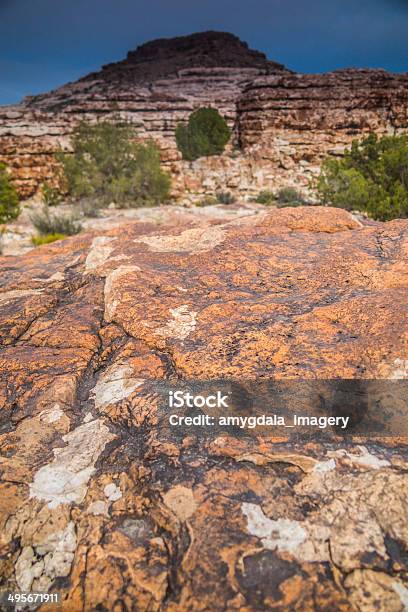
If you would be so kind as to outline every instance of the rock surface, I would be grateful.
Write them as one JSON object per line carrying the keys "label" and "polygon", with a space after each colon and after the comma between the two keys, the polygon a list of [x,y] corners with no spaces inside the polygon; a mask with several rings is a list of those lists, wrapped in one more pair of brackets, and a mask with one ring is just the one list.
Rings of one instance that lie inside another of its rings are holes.
{"label": "rock surface", "polygon": [[[8,164],[15,182],[24,198],[33,196],[43,181],[54,182],[57,167],[53,155],[60,147],[70,150],[69,134],[81,119],[92,120],[117,114],[133,123],[141,138],[153,138],[161,148],[163,161],[172,173],[174,198],[191,201],[205,193],[214,193],[218,190],[229,190],[240,196],[256,195],[261,189],[272,189],[292,185],[307,191],[310,179],[318,172],[321,161],[329,153],[340,154],[352,139],[370,131],[381,134],[408,130],[408,74],[389,74],[381,70],[346,70],[317,75],[295,74],[246,45],[230,33],[205,32],[185,37],[152,41],[129,53],[127,58],[49,93],[25,99],[21,104],[0,108],[0,159]],[[190,162],[182,161],[175,145],[174,131],[178,121],[185,121],[194,109],[208,105],[218,108],[233,129],[234,137],[224,155]]]}
{"label": "rock surface", "polygon": [[59,591],[64,611],[86,610],[359,610],[404,611],[408,593],[407,547],[408,464],[406,440],[360,442],[346,439],[328,442],[222,436],[178,435],[166,428],[152,381],[202,380],[226,376],[239,379],[276,378],[408,378],[408,220],[364,227],[345,211],[326,208],[287,209],[231,219],[173,213],[160,226],[147,220],[133,221],[104,232],[93,231],[19,256],[0,259],[0,450],[0,570],[2,590]]}

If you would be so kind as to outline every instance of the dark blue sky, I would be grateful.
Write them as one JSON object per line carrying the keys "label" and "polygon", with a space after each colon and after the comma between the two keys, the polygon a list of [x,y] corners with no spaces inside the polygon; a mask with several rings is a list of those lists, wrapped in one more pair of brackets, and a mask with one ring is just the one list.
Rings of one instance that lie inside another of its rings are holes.
{"label": "dark blue sky", "polygon": [[305,72],[319,72],[346,66],[382,67],[394,71],[408,71],[408,0],[0,0],[0,105],[20,100],[25,95],[45,91],[84,75],[106,63],[124,58],[127,51],[150,39],[184,34],[209,29],[231,31],[247,41],[251,47],[264,51],[270,58],[281,62],[293,69]]}

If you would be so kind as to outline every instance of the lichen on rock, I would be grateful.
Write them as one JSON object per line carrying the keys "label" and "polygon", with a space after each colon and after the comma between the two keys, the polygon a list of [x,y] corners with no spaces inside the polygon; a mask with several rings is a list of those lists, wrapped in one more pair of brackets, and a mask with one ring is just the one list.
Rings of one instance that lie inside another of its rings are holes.
{"label": "lichen on rock", "polygon": [[[95,248],[94,233],[67,238],[63,244],[0,260],[1,292],[10,297],[0,302],[0,325],[6,340],[0,349],[0,545],[0,571],[6,590],[59,591],[63,608],[72,611],[102,609],[175,610],[360,610],[403,611],[407,600],[407,439],[400,437],[361,440],[343,437],[301,439],[211,434],[169,428],[161,394],[165,384],[233,379],[244,389],[247,381],[302,379],[313,382],[328,378],[389,381],[398,369],[396,384],[403,384],[408,336],[406,259],[408,240],[408,221],[365,225],[343,210],[300,207],[273,211],[251,218],[211,218],[223,241],[207,249],[152,249],[147,238],[184,236],[190,229],[208,231],[209,217],[168,213],[162,226],[134,221],[109,229]],[[89,252],[100,245],[114,248],[90,259]],[[379,237],[390,245],[387,259],[378,248]],[[55,281],[45,283],[40,280],[58,274]],[[14,305],[22,303],[17,321]]]}

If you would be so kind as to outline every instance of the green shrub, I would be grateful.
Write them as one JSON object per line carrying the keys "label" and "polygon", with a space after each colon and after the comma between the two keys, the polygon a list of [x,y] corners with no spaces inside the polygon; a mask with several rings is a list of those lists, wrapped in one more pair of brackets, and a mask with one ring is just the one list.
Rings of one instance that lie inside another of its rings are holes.
{"label": "green shrub", "polygon": [[230,130],[225,120],[216,109],[204,107],[193,112],[190,116],[187,125],[181,123],[177,126],[175,134],[178,148],[182,154],[183,158],[190,161],[203,157],[222,154],[226,145],[230,138]]}
{"label": "green shrub", "polygon": [[34,236],[32,238],[32,243],[36,246],[40,246],[44,244],[49,244],[56,241],[65,239],[66,235],[58,233],[54,233],[50,234],[46,234],[44,235]]}
{"label": "green shrub", "polygon": [[16,190],[12,184],[5,164],[0,163],[0,223],[5,223],[18,217],[20,211],[19,204],[19,199]]}
{"label": "green shrub", "polygon": [[209,196],[207,195],[201,200],[197,202],[196,201],[196,206],[201,207],[210,206],[219,204],[219,202],[217,198],[213,196]]}
{"label": "green shrub", "polygon": [[72,137],[73,154],[59,153],[58,158],[62,164],[68,192],[74,200],[86,199],[98,207],[105,206],[113,202],[120,207],[134,207],[158,205],[169,197],[170,176],[161,169],[159,149],[151,140],[144,144],[135,142],[136,136],[131,125],[104,121],[93,125],[82,123],[75,128]]}
{"label": "green shrub", "polygon": [[269,190],[263,190],[259,192],[258,196],[256,196],[254,200],[256,203],[263,204],[267,205],[275,203],[275,196],[273,192]]}
{"label": "green shrub", "polygon": [[30,216],[31,221],[41,236],[42,235],[59,234],[67,236],[74,235],[80,232],[82,228],[77,218],[73,215],[58,215],[49,211],[48,207],[44,206],[42,211],[34,213]]}
{"label": "green shrub", "polygon": [[321,173],[316,182],[316,186],[321,202],[350,210],[358,210],[366,213],[373,218],[382,221],[408,217],[408,139],[407,135],[378,137],[372,134],[361,141],[353,141],[351,149],[345,151],[343,159],[327,158],[322,165]]}
{"label": "green shrub", "polygon": [[42,188],[43,200],[46,206],[56,206],[61,203],[61,195],[59,190],[48,183],[43,183]]}
{"label": "green shrub", "polygon": [[230,192],[218,192],[217,191],[216,196],[218,203],[226,205],[232,204],[236,202],[236,199],[234,195]]}
{"label": "green shrub", "polygon": [[82,199],[76,205],[78,211],[79,211],[80,215],[85,217],[92,218],[99,218],[102,214],[100,209],[91,201]]}
{"label": "green shrub", "polygon": [[291,207],[296,206],[301,206],[306,203],[302,195],[298,190],[293,187],[286,187],[280,189],[277,194],[276,198],[277,202],[277,207],[281,208],[289,206]]}

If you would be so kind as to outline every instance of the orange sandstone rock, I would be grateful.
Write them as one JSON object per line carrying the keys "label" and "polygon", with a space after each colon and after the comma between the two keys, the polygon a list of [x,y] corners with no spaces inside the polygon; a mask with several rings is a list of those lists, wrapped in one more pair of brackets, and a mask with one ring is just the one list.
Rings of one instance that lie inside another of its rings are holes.
{"label": "orange sandstone rock", "polygon": [[59,592],[63,610],[261,610],[403,610],[407,592],[407,455],[404,443],[358,443],[345,439],[327,442],[228,436],[201,437],[192,432],[178,434],[166,426],[156,382],[233,377],[241,381],[260,378],[403,378],[408,376],[407,258],[408,221],[400,221],[364,227],[343,210],[296,207],[232,221],[198,218],[164,224],[128,223],[102,234],[86,234],[34,250],[23,256],[0,259],[0,322],[2,333],[0,356],[0,568],[2,590]]}

